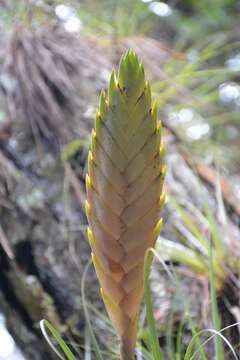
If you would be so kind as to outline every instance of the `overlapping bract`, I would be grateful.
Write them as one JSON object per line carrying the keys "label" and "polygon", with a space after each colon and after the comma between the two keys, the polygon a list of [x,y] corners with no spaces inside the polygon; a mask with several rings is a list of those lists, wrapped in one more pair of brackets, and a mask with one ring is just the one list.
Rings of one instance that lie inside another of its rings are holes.
{"label": "overlapping bract", "polygon": [[92,251],[93,262],[101,285],[101,292],[106,307],[113,324],[121,340],[122,359],[132,359],[136,340],[136,326],[139,309],[143,295],[143,262],[146,249],[154,246],[161,227],[160,213],[164,202],[162,187],[166,169],[163,165],[164,149],[161,143],[161,125],[157,118],[157,106],[152,104],[150,86],[145,80],[143,65],[139,62],[137,56],[130,50],[123,56],[119,66],[118,78],[113,71],[110,81],[108,98],[103,90],[100,97],[99,109],[96,115],[96,126],[92,133],[92,144],[88,160],[88,174],[86,179],[87,195],[86,210],[89,223],[88,235]]}

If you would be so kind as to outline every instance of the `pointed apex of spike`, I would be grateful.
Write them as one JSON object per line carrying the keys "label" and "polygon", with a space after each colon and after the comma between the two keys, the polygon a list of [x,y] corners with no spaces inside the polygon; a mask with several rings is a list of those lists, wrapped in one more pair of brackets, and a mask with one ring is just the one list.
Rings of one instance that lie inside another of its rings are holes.
{"label": "pointed apex of spike", "polygon": [[128,50],[130,51],[128,51],[126,56],[132,64],[133,64],[137,65],[135,66],[140,65],[140,62],[135,52],[131,49]]}
{"label": "pointed apex of spike", "polygon": [[125,56],[129,56],[129,57],[133,56],[137,57],[136,53],[132,50],[134,49],[129,48],[126,52]]}
{"label": "pointed apex of spike", "polygon": [[120,87],[126,94],[127,98],[134,102],[139,98],[144,90],[145,84],[145,78],[144,69],[137,56],[133,50],[129,49],[121,58],[119,66],[118,77],[118,82]]}
{"label": "pointed apex of spike", "polygon": [[134,63],[137,64],[137,63],[140,64],[140,62],[137,55],[133,50],[134,49],[129,48],[126,53],[125,55],[126,59],[127,59],[134,64]]}
{"label": "pointed apex of spike", "polygon": [[119,67],[118,78],[121,77],[121,73],[129,67],[136,71],[139,67],[142,67],[142,65],[139,60],[136,54],[132,49],[128,49],[126,53],[121,57]]}

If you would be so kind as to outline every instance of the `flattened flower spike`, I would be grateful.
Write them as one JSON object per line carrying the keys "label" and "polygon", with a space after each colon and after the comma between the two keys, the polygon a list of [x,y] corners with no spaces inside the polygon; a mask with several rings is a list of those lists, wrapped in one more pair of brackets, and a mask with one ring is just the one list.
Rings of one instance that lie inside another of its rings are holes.
{"label": "flattened flower spike", "polygon": [[87,196],[86,209],[89,225],[88,236],[92,251],[93,262],[101,287],[101,292],[107,311],[121,342],[121,360],[128,360],[133,359],[135,350],[138,314],[143,295],[143,266],[145,250],[154,246],[161,227],[162,221],[160,217],[164,201],[163,184],[166,171],[164,164],[164,148],[161,142],[161,124],[157,119],[157,105],[152,103],[150,85],[145,79],[144,68],[133,51],[129,50],[122,58],[119,66],[118,77],[113,70],[109,84],[108,97],[103,90],[100,96],[99,107],[97,111],[95,128],[92,133],[92,144],[88,159],[88,174],[86,180]]}

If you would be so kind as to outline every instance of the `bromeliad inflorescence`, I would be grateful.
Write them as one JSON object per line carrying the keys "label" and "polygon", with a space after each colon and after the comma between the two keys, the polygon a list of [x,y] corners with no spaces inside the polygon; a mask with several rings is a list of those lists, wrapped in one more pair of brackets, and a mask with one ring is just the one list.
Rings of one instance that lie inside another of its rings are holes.
{"label": "bromeliad inflorescence", "polygon": [[164,203],[164,197],[162,189],[166,170],[163,164],[164,158],[164,149],[161,143],[161,124],[157,119],[157,105],[152,103],[150,85],[145,79],[144,68],[133,51],[129,50],[122,58],[120,64],[117,78],[113,70],[110,81],[108,97],[103,90],[100,97],[99,108],[96,115],[96,126],[92,133],[92,144],[88,160],[88,174],[86,178],[87,196],[86,209],[89,225],[88,236],[92,250],[92,256],[96,272],[101,285],[101,293],[107,310],[121,342],[121,360],[129,360],[133,358],[136,341],[136,331],[138,314],[143,295],[143,267],[144,255],[147,249],[154,246],[161,227],[160,213]]}

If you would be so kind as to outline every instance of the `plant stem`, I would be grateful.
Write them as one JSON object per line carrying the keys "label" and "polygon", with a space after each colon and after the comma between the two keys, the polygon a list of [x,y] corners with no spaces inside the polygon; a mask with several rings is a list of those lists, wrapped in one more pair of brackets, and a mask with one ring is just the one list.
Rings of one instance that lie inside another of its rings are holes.
{"label": "plant stem", "polygon": [[128,344],[125,343],[125,341],[121,341],[120,346],[120,360],[134,360],[134,355],[135,351],[134,350],[129,348]]}

